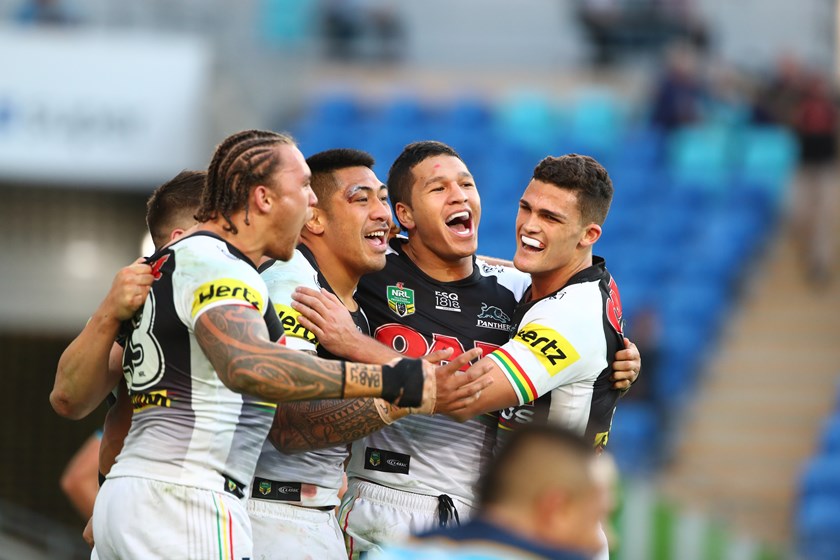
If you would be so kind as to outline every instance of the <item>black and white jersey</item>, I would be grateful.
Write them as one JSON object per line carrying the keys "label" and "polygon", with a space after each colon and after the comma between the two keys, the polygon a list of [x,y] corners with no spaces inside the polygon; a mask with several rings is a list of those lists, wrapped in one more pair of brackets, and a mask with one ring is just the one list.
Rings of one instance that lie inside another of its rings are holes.
{"label": "black and white jersey", "polygon": [[280,339],[283,331],[273,311],[266,287],[255,266],[237,249],[209,232],[200,232],[175,242],[149,258],[155,280],[147,300],[135,317],[124,349],[123,366],[134,407],[133,420],[123,449],[108,477],[129,476],[147,478],[219,491],[232,481],[243,488],[252,478],[259,451],[271,425],[276,405],[251,396],[234,392],[225,386],[198,344],[194,332],[195,323],[203,313],[218,306],[241,305],[255,308],[263,314],[273,340]]}
{"label": "black and white jersey", "polygon": [[[362,277],[356,296],[368,315],[375,339],[409,357],[420,357],[435,351],[453,347],[455,356],[475,347],[483,348],[485,356],[507,341],[513,328],[512,313],[516,303],[529,284],[529,277],[511,268],[489,265],[476,259],[471,276],[456,282],[440,282],[422,272],[402,250],[403,241],[399,238],[392,241],[385,270]],[[446,494],[471,504],[473,500],[473,486],[486,461],[491,458],[495,442],[497,418],[494,413],[460,423],[443,416],[409,416],[353,444],[347,475],[368,480],[393,488],[434,496]]]}
{"label": "black and white jersey", "polygon": [[520,304],[514,315],[510,341],[489,356],[503,371],[517,394],[520,405],[500,412],[500,429],[513,430],[518,425],[533,422],[549,422],[569,428],[583,435],[599,448],[603,448],[607,442],[612,419],[619,393],[611,388],[612,362],[616,353],[623,348],[623,322],[620,298],[616,283],[607,270],[603,259],[595,256],[594,264],[573,276],[563,288],[541,299]]}
{"label": "black and white jersey", "polygon": [[[289,503],[313,507],[335,506],[339,504],[338,492],[343,483],[344,463],[348,453],[345,445],[299,453],[289,454],[278,451],[270,441],[265,441],[254,475],[263,481],[253,487],[253,497],[260,498],[260,494],[282,499]],[[261,275],[265,281],[279,318],[285,328],[287,347],[314,352],[320,357],[327,359],[338,359],[320,345],[314,334],[302,327],[298,321],[300,314],[290,306],[292,293],[296,287],[303,286],[318,290],[322,288],[333,291],[319,269],[313,254],[305,245],[300,245],[289,262],[269,261],[260,266]],[[350,313],[358,329],[365,334],[370,334],[370,329],[366,318],[361,309]],[[311,485],[316,490],[314,495],[301,493],[300,483]],[[280,482],[284,484],[276,486],[265,481]]]}

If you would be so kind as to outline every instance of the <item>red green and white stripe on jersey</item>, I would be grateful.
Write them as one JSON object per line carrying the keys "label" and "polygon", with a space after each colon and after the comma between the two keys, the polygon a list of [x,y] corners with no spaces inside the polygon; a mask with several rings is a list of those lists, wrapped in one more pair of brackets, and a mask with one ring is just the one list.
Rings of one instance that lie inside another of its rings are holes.
{"label": "red green and white stripe on jersey", "polygon": [[488,356],[507,374],[514,388],[520,398],[522,404],[530,403],[535,400],[538,394],[536,389],[530,379],[525,373],[524,368],[506,351],[502,348],[498,348]]}

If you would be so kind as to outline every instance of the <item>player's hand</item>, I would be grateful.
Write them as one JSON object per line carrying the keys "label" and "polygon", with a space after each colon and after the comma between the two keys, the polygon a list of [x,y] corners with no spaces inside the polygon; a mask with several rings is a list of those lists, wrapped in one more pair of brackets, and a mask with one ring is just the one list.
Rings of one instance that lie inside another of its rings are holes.
{"label": "player's hand", "polygon": [[442,360],[448,360],[454,351],[454,349],[450,347],[427,354],[422,359],[432,364],[438,365]]}
{"label": "player's hand", "polygon": [[144,258],[140,258],[132,264],[121,269],[116,275],[104,303],[108,308],[110,312],[117,320],[122,321],[130,319],[146,300],[154,280],[151,266],[144,263]]}
{"label": "player's hand", "polygon": [[627,390],[637,380],[641,367],[641,357],[637,347],[629,339],[624,338],[625,349],[618,351],[615,357],[617,359],[612,363],[613,374],[610,378],[613,390]]}
{"label": "player's hand", "polygon": [[88,521],[85,527],[82,535],[84,540],[89,546],[92,550],[94,546],[94,540],[92,522],[92,516]]}
{"label": "player's hand", "polygon": [[360,333],[345,305],[335,295],[324,289],[318,291],[313,289],[300,286],[292,293],[292,300],[291,307],[301,314],[298,320],[300,324],[314,334],[321,345],[332,353],[339,356],[347,356],[352,355],[352,350],[359,340]]}
{"label": "player's hand", "polygon": [[436,367],[437,395],[436,412],[444,414],[451,414],[463,409],[480,398],[482,390],[488,387],[493,381],[492,376],[486,375],[492,368],[490,363],[482,362],[472,366],[466,371],[459,371],[464,366],[482,357],[482,349],[474,348],[460,355],[449,363]]}

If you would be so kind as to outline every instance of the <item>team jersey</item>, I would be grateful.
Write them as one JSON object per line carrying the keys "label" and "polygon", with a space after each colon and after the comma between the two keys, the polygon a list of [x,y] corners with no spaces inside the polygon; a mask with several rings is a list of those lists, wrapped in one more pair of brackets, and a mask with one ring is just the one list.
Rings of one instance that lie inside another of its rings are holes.
{"label": "team jersey", "polygon": [[[511,316],[516,303],[529,284],[529,277],[511,268],[490,265],[474,259],[473,271],[467,278],[452,282],[440,282],[422,272],[403,251],[403,239],[392,240],[384,270],[363,276],[356,296],[367,313],[375,339],[409,357],[421,357],[431,352],[452,347],[455,356],[474,347],[482,347],[485,355],[506,342],[513,327]],[[483,415],[461,424],[442,415],[426,416],[409,416],[352,444],[348,475],[397,489],[435,496],[447,494],[471,505],[473,501],[473,485],[486,462],[492,457],[496,436],[497,416]]]}
{"label": "team jersey", "polygon": [[620,298],[616,283],[607,270],[603,259],[594,256],[594,264],[573,276],[563,288],[541,299],[520,304],[514,313],[512,337],[509,341],[489,356],[501,368],[517,394],[520,405],[500,412],[499,425],[502,430],[511,430],[522,424],[538,421],[558,424],[582,434],[600,449],[606,445],[619,391],[611,390],[611,363],[615,354],[623,347],[623,322]]}
{"label": "team jersey", "polygon": [[240,305],[256,308],[264,317],[273,341],[282,337],[282,329],[269,299],[266,286],[253,264],[237,249],[209,232],[200,232],[175,242],[149,258],[155,280],[146,302],[133,319],[133,328],[127,340],[123,356],[123,367],[134,408],[132,423],[122,451],[108,477],[133,476],[218,491],[224,488],[240,497],[253,475],[259,451],[271,425],[276,405],[248,395],[236,393],[225,386],[197,342],[194,329],[199,317],[207,311],[221,306]]}
{"label": "team jersey", "polygon": [[[343,483],[344,463],[347,456],[347,446],[341,446],[293,454],[287,454],[277,450],[271,442],[266,439],[257,465],[252,496],[256,498],[271,498],[310,507],[334,506],[339,503],[338,492]],[[319,357],[337,359],[319,344],[315,335],[301,326],[297,320],[300,314],[290,307],[291,294],[297,286],[332,290],[318,268],[314,256],[306,246],[300,245],[289,262],[269,261],[260,268],[276,310],[287,334],[287,346],[301,350],[316,352]],[[360,331],[369,334],[370,330],[364,313],[360,309],[350,314]],[[315,486],[315,495],[308,495],[301,491],[301,483]]]}

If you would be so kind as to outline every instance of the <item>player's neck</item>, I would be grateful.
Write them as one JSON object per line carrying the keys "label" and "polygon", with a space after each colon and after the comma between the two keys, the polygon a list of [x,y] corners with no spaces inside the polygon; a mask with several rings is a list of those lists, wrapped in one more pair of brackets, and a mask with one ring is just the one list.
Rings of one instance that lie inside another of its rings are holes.
{"label": "player's neck", "polygon": [[237,249],[249,259],[255,267],[258,264],[264,255],[265,247],[246,230],[241,227],[238,227],[239,232],[235,234],[225,228],[227,222],[223,220],[212,220],[201,224],[196,229],[196,231],[207,231],[215,234]]}
{"label": "player's neck", "polygon": [[579,272],[591,266],[593,261],[591,251],[590,251],[563,266],[553,270],[542,273],[531,274],[531,300],[537,300],[547,296],[563,288],[569,281],[574,276]]}
{"label": "player's neck", "polygon": [[359,307],[353,297],[357,288],[360,276],[343,265],[336,257],[335,253],[315,243],[304,241],[305,245],[313,252],[319,270],[335,294],[350,311],[356,311]]}
{"label": "player's neck", "polygon": [[420,243],[412,243],[410,235],[409,240],[403,247],[404,251],[416,266],[422,270],[428,276],[440,282],[451,282],[461,280],[470,276],[473,272],[473,257],[469,256],[457,259],[449,260],[442,258]]}

